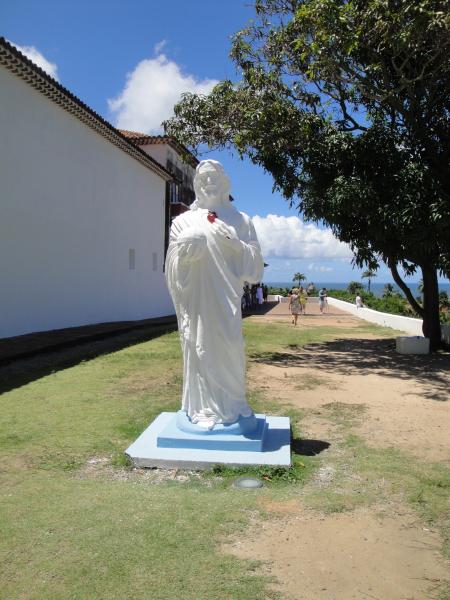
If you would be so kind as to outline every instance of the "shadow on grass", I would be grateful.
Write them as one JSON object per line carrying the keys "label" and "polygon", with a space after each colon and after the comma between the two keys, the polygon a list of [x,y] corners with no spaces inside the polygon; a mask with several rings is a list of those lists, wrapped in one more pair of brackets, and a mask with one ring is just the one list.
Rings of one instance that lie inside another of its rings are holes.
{"label": "shadow on grass", "polygon": [[450,397],[449,381],[450,371],[450,352],[442,352],[426,355],[406,355],[398,354],[395,349],[395,339],[381,339],[369,340],[354,338],[356,339],[339,339],[323,343],[308,344],[293,352],[293,347],[289,348],[290,352],[266,352],[250,357],[254,362],[266,364],[276,364],[287,367],[294,366],[341,374],[367,375],[376,374],[403,380],[411,380],[424,387],[420,392],[421,397],[437,401],[448,401]]}
{"label": "shadow on grass", "polygon": [[168,326],[158,329],[150,326],[123,333],[119,333],[100,340],[81,342],[69,348],[52,350],[27,358],[18,359],[0,368],[0,394],[7,392],[50,374],[76,365],[84,361],[117,351],[127,347],[153,339],[175,330],[175,326]]}
{"label": "shadow on grass", "polygon": [[308,439],[298,439],[294,438],[291,442],[291,449],[294,454],[304,456],[315,456],[319,454],[330,447],[330,443],[325,441]]}
{"label": "shadow on grass", "polygon": [[251,309],[245,309],[242,313],[243,318],[256,315],[256,316],[260,315],[264,315],[272,310],[276,306],[278,305],[278,302],[267,302],[259,306]]}

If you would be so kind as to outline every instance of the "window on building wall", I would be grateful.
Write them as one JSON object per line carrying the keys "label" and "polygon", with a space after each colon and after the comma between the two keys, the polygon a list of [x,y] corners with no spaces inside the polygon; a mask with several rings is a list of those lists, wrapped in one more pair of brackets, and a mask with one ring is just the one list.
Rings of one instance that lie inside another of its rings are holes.
{"label": "window on building wall", "polygon": [[179,186],[177,183],[173,182],[170,185],[170,202],[173,203],[178,203],[179,201]]}

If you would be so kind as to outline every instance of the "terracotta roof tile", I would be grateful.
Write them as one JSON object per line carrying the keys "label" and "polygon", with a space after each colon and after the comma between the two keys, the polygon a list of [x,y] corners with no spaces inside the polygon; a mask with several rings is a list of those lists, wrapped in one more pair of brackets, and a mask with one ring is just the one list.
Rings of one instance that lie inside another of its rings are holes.
{"label": "terracotta roof tile", "polygon": [[199,161],[186,147],[170,136],[158,135],[150,135],[138,132],[120,129],[119,131],[128,139],[138,146],[141,146],[157,144],[167,144],[170,146],[190,164],[194,168],[198,165]]}
{"label": "terracotta roof tile", "polygon": [[125,137],[133,139],[137,138],[148,137],[147,135],[143,133],[126,130],[120,129],[118,129]]}

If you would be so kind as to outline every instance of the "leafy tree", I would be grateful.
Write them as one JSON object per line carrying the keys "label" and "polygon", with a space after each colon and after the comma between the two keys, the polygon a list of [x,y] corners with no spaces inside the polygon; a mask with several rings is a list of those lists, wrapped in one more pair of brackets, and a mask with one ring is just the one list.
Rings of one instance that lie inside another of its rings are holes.
{"label": "leafy tree", "polygon": [[446,311],[450,308],[450,299],[447,292],[442,290],[439,294],[439,303],[441,311],[442,309]]}
{"label": "leafy tree", "polygon": [[352,281],[348,284],[347,289],[348,293],[354,296],[362,291],[363,287],[361,283],[356,281]]}
{"label": "leafy tree", "polygon": [[[234,36],[231,54],[241,74],[240,82],[221,81],[207,97],[187,94],[175,108],[175,117],[166,124],[166,131],[190,146],[233,147],[272,174],[275,186],[309,219],[329,226],[340,240],[347,242],[353,250],[356,265],[374,269],[384,260],[414,309],[423,319],[423,330],[435,348],[440,342],[440,330],[437,273],[450,277],[450,114],[449,105],[450,69],[450,24],[448,0],[255,0],[256,19]],[[418,303],[398,272],[401,267],[408,275],[420,270],[424,281],[423,304]]]}
{"label": "leafy tree", "polygon": [[297,272],[299,273],[294,274],[292,281],[295,283],[297,281],[300,286],[301,282],[306,280],[306,276],[304,274]]}
{"label": "leafy tree", "polygon": [[371,288],[371,279],[373,279],[376,275],[376,271],[373,269],[368,269],[362,273],[361,278],[366,279],[368,279],[368,291],[370,294]]}

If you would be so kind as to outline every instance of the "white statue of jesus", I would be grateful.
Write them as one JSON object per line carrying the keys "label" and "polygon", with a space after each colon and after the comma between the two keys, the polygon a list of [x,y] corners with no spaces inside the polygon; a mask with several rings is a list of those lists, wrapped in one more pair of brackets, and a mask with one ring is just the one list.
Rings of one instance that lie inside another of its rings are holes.
{"label": "white statue of jesus", "polygon": [[250,417],[253,413],[245,397],[245,358],[242,331],[241,300],[244,282],[256,283],[262,280],[264,262],[253,225],[247,215],[236,210],[229,200],[230,182],[221,164],[213,159],[199,162],[194,181],[196,199],[189,210],[175,218],[171,226],[170,239],[166,260],[166,277],[177,315],[184,359],[184,373],[182,407],[192,422],[211,430],[216,423],[233,424],[241,417]]}

